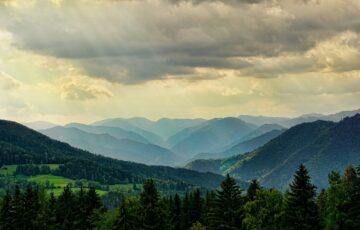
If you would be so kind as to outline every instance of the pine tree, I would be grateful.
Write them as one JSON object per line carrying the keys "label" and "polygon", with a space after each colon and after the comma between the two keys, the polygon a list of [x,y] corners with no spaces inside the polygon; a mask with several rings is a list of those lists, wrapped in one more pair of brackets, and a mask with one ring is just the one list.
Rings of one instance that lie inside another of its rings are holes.
{"label": "pine tree", "polygon": [[318,207],[320,220],[321,229],[324,229],[325,227],[326,212],[327,206],[327,197],[326,190],[324,189],[322,189],[318,197],[317,198],[316,203]]}
{"label": "pine tree", "polygon": [[203,202],[201,196],[200,190],[198,189],[197,189],[191,193],[190,198],[189,208],[190,216],[190,223],[202,222],[202,210]]}
{"label": "pine tree", "polygon": [[0,229],[3,230],[11,230],[12,228],[11,222],[12,223],[10,210],[11,208],[12,198],[8,191],[7,191],[2,201],[0,213]]}
{"label": "pine tree", "polygon": [[242,215],[242,207],[244,203],[244,199],[241,195],[241,191],[235,180],[231,176],[227,175],[225,180],[221,184],[221,190],[216,192],[216,197],[214,203],[214,208],[211,223],[212,228],[217,229],[241,229]]}
{"label": "pine tree", "polygon": [[46,221],[46,228],[43,229],[55,229],[56,227],[56,209],[57,201],[53,192],[51,192],[50,195],[49,199],[46,206],[46,210],[45,212],[47,216]]}
{"label": "pine tree", "polygon": [[175,194],[173,201],[173,204],[170,208],[171,213],[170,217],[171,229],[178,230],[182,229],[181,228],[181,200],[178,194]]}
{"label": "pine tree", "polygon": [[25,228],[26,224],[24,221],[23,214],[24,216],[24,200],[19,186],[17,185],[15,188],[15,192],[13,197],[10,209],[11,220],[11,224],[14,229],[21,229]]}
{"label": "pine tree", "polygon": [[76,200],[70,188],[70,186],[66,186],[63,191],[62,193],[57,200],[56,218],[57,220],[58,225],[58,229],[74,229],[75,227],[75,223],[76,209],[75,211],[76,205]]}
{"label": "pine tree", "polygon": [[190,228],[192,223],[191,224],[190,209],[190,202],[188,193],[186,193],[183,200],[182,205],[181,222],[181,229],[186,229],[186,230]]}
{"label": "pine tree", "polygon": [[211,192],[207,192],[205,198],[203,208],[203,216],[204,224],[207,226],[209,226],[211,222],[212,223],[215,216],[214,215],[214,206],[215,196],[216,198],[214,191],[209,191]]}
{"label": "pine tree", "polygon": [[140,196],[141,216],[141,224],[142,229],[149,229],[153,230],[162,229],[163,225],[163,221],[161,216],[161,212],[159,208],[159,195],[154,182],[152,179],[146,180],[143,186],[143,191]]}
{"label": "pine tree", "polygon": [[255,180],[252,180],[248,188],[247,193],[247,198],[250,202],[251,201],[255,200],[256,196],[256,192],[261,189],[261,188],[257,180],[253,179]]}
{"label": "pine tree", "polygon": [[114,227],[115,230],[128,230],[132,229],[131,222],[129,217],[129,213],[128,212],[126,203],[124,197],[123,200],[119,208],[117,219],[117,220]]}
{"label": "pine tree", "polygon": [[346,222],[347,228],[356,229],[360,229],[360,179],[357,174],[356,169],[352,166],[350,166],[346,168],[344,176],[345,195],[348,199],[346,203],[345,201],[344,209],[346,213],[347,218]]}
{"label": "pine tree", "polygon": [[86,196],[85,191],[81,185],[79,192],[76,195],[76,216],[75,225],[77,229],[88,229],[87,219],[89,214],[87,212],[87,207]]}
{"label": "pine tree", "polygon": [[304,165],[300,165],[299,169],[296,171],[294,180],[290,186],[290,190],[287,194],[285,213],[285,224],[287,229],[300,230],[305,230],[309,229],[313,230],[320,229],[320,223],[318,210],[315,201],[316,192],[315,191],[316,187],[310,183],[310,177],[307,170]]}
{"label": "pine tree", "polygon": [[95,225],[100,219],[100,215],[106,210],[101,201],[99,196],[97,195],[96,190],[94,187],[90,187],[85,196],[85,212],[87,216],[86,227],[88,229],[93,228]]}
{"label": "pine tree", "polygon": [[24,194],[24,203],[23,201],[24,207],[23,220],[26,224],[27,228],[32,229],[36,229],[36,220],[38,212],[40,207],[38,197],[38,191],[37,189],[33,190],[32,186],[28,185],[26,190]]}

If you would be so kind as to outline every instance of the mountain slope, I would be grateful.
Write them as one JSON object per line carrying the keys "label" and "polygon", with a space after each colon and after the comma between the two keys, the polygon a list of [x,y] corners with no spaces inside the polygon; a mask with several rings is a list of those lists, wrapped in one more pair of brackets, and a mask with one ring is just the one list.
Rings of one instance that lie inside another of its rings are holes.
{"label": "mountain slope", "polygon": [[74,148],[67,144],[53,140],[46,136],[17,123],[8,121],[0,120],[0,165],[33,163],[37,164],[50,163],[54,163],[61,164],[57,172],[58,175],[62,175],[74,179],[87,179],[109,184],[118,183],[129,181],[140,182],[147,178],[151,177],[158,180],[171,181],[178,183],[184,183],[207,187],[217,187],[224,177],[214,174],[206,174],[184,169],[177,169],[169,167],[157,166],[150,166],[117,160],[89,153],[89,152]]}
{"label": "mountain slope", "polygon": [[286,127],[290,127],[303,123],[313,122],[319,120],[329,121],[338,122],[347,117],[350,117],[360,113],[360,108],[356,110],[348,111],[344,111],[328,115],[316,114],[306,114],[299,117],[287,120],[279,123],[279,124],[284,126]]}
{"label": "mountain slope", "polygon": [[290,118],[284,117],[279,117],[261,116],[241,115],[237,117],[246,122],[254,124],[260,126],[267,124],[280,124],[285,121],[290,120]]}
{"label": "mountain slope", "polygon": [[157,121],[151,121],[144,118],[139,117],[137,118],[133,118],[125,119],[119,118],[102,120],[94,123],[94,125],[110,126],[114,127],[118,127],[131,130],[138,129],[145,130],[154,133],[159,136],[163,139],[167,139],[171,136],[183,129],[194,126],[198,125],[206,121],[202,119],[172,119],[164,118]]}
{"label": "mountain slope", "polygon": [[[173,166],[183,161],[182,159],[170,151],[161,147],[151,144],[147,144],[127,139],[118,139],[107,133],[103,134],[89,133],[74,127],[56,127],[54,128],[40,131],[44,134],[54,139],[68,143],[73,146],[79,148],[95,153],[106,156],[118,159],[153,165],[164,165]],[[81,126],[83,128],[90,131],[94,131],[99,133],[110,130],[110,133],[118,134],[117,128],[105,127],[102,130],[101,127]],[[121,134],[117,136],[121,138]]]}
{"label": "mountain slope", "polygon": [[118,139],[127,139],[146,144],[150,142],[144,137],[134,132],[125,130],[120,128],[114,127],[98,126],[94,126],[86,125],[78,123],[71,123],[64,126],[67,127],[71,127],[79,129],[88,133],[99,134],[108,134]]}
{"label": "mountain slope", "polygon": [[216,152],[234,141],[241,138],[249,133],[257,127],[236,118],[227,117],[229,118],[213,119],[197,127],[190,128],[190,130],[185,130],[182,132],[187,132],[187,136],[172,147],[172,150],[176,153],[178,153],[184,156],[192,157],[199,153],[206,152]]}
{"label": "mountain slope", "polygon": [[282,134],[285,130],[273,130],[266,133],[252,139],[242,142],[239,143],[223,152],[215,153],[201,153],[196,155],[192,160],[201,159],[222,159],[227,158],[232,156],[246,153],[254,150],[262,146],[271,140]]}
{"label": "mountain slope", "polygon": [[[223,173],[230,173],[240,180],[247,181],[258,178],[262,184],[267,187],[275,187],[285,190],[288,185],[296,168],[302,163],[307,167],[314,183],[320,188],[326,187],[328,182],[327,177],[329,172],[333,170],[341,171],[349,165],[358,165],[360,162],[360,114],[347,118],[337,123],[326,121],[317,121],[310,123],[301,124],[289,129],[279,136],[255,151],[243,155],[239,155],[219,161],[209,161],[207,167],[205,162],[201,162],[201,166],[203,170],[207,168],[211,171],[217,171],[213,168],[217,168]],[[187,168],[195,169],[193,166]],[[191,163],[195,165],[200,163]]]}

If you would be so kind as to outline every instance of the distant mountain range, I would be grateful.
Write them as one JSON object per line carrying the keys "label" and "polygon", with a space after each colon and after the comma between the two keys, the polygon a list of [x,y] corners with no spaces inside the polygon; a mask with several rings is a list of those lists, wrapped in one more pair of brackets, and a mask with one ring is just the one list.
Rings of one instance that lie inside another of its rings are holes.
{"label": "distant mountain range", "polygon": [[[178,163],[184,160],[169,150],[156,145],[150,144],[144,139],[140,138],[136,134],[124,131],[118,128],[109,127],[93,126],[81,125],[77,124],[75,125],[70,125],[67,127],[56,127],[40,131],[44,134],[54,139],[68,143],[73,146],[91,152],[118,159],[153,165],[163,165],[174,166]],[[132,137],[131,140],[128,136]]]}
{"label": "distant mountain range", "polygon": [[107,126],[125,128],[123,129],[135,130],[139,129],[148,131],[155,134],[159,136],[164,140],[168,139],[171,136],[183,129],[194,126],[199,125],[207,120],[201,119],[170,119],[164,118],[157,121],[151,121],[145,118],[131,118],[127,119],[119,118],[115,118],[113,119],[108,119],[100,121],[93,123],[93,125]]}
{"label": "distant mountain range", "polygon": [[359,113],[360,113],[360,109],[349,111],[344,111],[328,115],[319,114],[315,113],[311,114],[305,114],[298,117],[293,118],[281,117],[276,117],[258,116],[242,115],[237,118],[244,120],[242,121],[244,121],[255,124],[259,126],[266,124],[278,124],[287,128],[297,125],[302,123],[311,122],[318,120],[330,121],[337,122],[347,117],[353,116]]}
{"label": "distant mountain range", "polygon": [[194,127],[184,130],[176,135],[180,137],[171,148],[174,152],[190,158],[194,156],[199,153],[208,152],[216,152],[233,142],[243,137],[248,134],[252,131],[256,129],[255,125],[248,123],[236,118],[230,118],[213,119],[204,123],[197,127]]}
{"label": "distant mountain range", "polygon": [[[157,121],[152,121],[145,118],[132,118],[126,119],[120,118],[108,119],[96,122],[90,125],[71,123],[61,128],[52,123],[42,122],[26,123],[28,127],[38,130],[51,137],[71,144],[76,147],[114,158],[153,165],[181,166],[196,159],[222,159],[250,152],[262,146],[278,136],[285,130],[299,124],[313,122],[319,120],[338,122],[345,117],[355,115],[359,110],[345,111],[329,115],[315,114],[306,114],[295,118],[242,115],[238,117],[215,118],[210,120],[198,119],[168,119],[164,118]],[[78,135],[75,133],[83,133]]]}
{"label": "distant mountain range", "polygon": [[[292,174],[301,163],[305,164],[309,171],[313,181],[319,188],[327,186],[327,179],[328,173],[333,170],[341,170],[351,164],[356,165],[360,164],[360,115],[358,114],[352,117],[344,119],[337,123],[329,121],[317,121],[298,125],[291,128],[261,147],[253,151],[243,155],[238,155],[230,158],[217,160],[197,160],[188,164],[186,168],[225,174],[229,173],[241,180],[248,181],[252,179],[259,179],[262,185],[268,187],[276,187],[285,190],[292,178]],[[332,116],[328,116],[328,119],[339,119],[344,113]]]}
{"label": "distant mountain range", "polygon": [[[223,152],[211,153],[201,153],[194,156],[191,161],[198,159],[218,159],[227,158],[232,156],[246,153],[256,149],[260,147],[281,134],[286,130],[281,128],[281,126],[277,125],[263,125],[244,137],[237,141],[231,144],[224,148]],[[266,132],[267,128],[265,130],[264,126],[268,127],[269,131]],[[271,126],[274,129],[270,129]]]}
{"label": "distant mountain range", "polygon": [[[152,178],[163,181],[211,188],[215,188],[223,180],[222,176],[210,173],[201,173],[190,170],[160,166],[150,166],[118,160],[94,154],[72,147],[69,145],[55,140],[17,123],[3,120],[0,120],[0,165],[23,164],[44,164],[51,163],[60,164],[59,169],[55,172],[59,175],[74,179],[81,179],[94,180],[103,183],[109,184],[135,181],[139,182],[148,178]],[[108,138],[107,134],[94,134],[96,138],[92,142],[101,141]],[[83,131],[75,128],[63,128],[60,129],[76,130],[76,135],[84,135]]]}

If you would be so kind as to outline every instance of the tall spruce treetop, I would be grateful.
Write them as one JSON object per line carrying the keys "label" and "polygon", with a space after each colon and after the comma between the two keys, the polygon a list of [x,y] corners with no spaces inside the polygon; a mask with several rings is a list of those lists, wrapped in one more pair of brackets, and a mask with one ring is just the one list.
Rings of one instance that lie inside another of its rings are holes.
{"label": "tall spruce treetop", "polygon": [[257,180],[255,179],[253,180],[252,180],[248,188],[247,192],[247,196],[248,200],[252,201],[255,200],[256,196],[256,192],[261,189],[261,188]]}
{"label": "tall spruce treetop", "polygon": [[315,200],[316,194],[316,188],[310,181],[310,177],[307,170],[303,164],[301,164],[295,174],[294,181],[290,185],[290,190],[287,194],[286,205],[286,217],[285,219],[286,229],[302,230],[311,229],[319,229],[320,224],[319,215],[317,207]]}
{"label": "tall spruce treetop", "polygon": [[241,229],[242,213],[242,207],[244,200],[241,195],[241,191],[234,178],[227,175],[225,180],[221,184],[221,190],[217,191],[215,200],[214,205],[214,212],[212,217],[211,224],[214,229]]}
{"label": "tall spruce treetop", "polygon": [[143,191],[140,196],[141,215],[142,229],[162,229],[163,222],[162,221],[161,214],[159,206],[159,195],[154,182],[152,179],[146,180],[143,186]]}

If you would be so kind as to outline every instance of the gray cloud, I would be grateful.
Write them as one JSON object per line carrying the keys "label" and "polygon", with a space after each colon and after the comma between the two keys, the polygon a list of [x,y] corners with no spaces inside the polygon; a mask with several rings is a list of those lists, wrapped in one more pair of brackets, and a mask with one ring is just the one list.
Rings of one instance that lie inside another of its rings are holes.
{"label": "gray cloud", "polygon": [[[304,1],[296,0],[267,1],[235,0],[226,1],[204,0],[159,0],[157,1],[114,1],[110,4],[80,5],[70,2],[60,7],[40,1],[35,7],[22,10],[1,7],[0,26],[12,32],[19,48],[46,55],[72,60],[85,73],[91,76],[128,84],[139,83],[150,80],[166,78],[170,75],[174,75],[194,77],[198,67],[236,70],[257,77],[273,77],[283,73],[315,70],[322,67],[314,65],[311,59],[301,60],[297,59],[293,62],[280,64],[273,68],[246,60],[254,57],[279,58],[289,54],[303,55],[321,42],[346,31],[360,32],[360,23],[359,16],[360,4],[355,0]],[[333,67],[338,71],[348,71],[360,67],[352,64],[345,68]],[[180,2],[192,2],[193,4],[180,4]]]}

